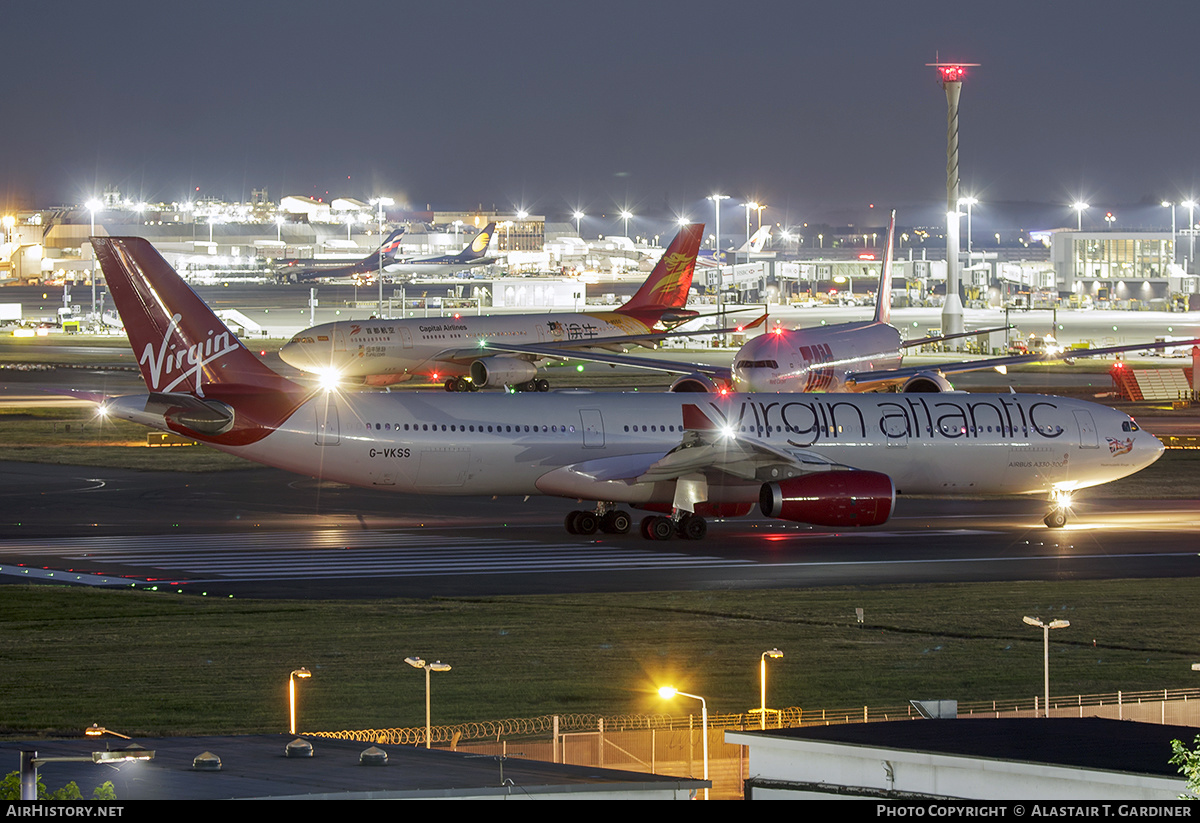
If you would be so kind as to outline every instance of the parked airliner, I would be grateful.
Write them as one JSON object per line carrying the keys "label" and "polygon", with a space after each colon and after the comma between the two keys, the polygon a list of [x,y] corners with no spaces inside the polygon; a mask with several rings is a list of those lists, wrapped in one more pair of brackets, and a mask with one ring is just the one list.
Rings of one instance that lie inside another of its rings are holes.
{"label": "parked airliner", "polygon": [[300,261],[290,261],[282,266],[276,276],[281,280],[292,282],[302,282],[324,278],[338,278],[377,275],[381,266],[385,267],[393,261],[400,247],[400,241],[405,232],[404,227],[394,231],[386,238],[377,251],[353,264],[339,267],[328,267],[312,266],[305,268],[298,268]]}
{"label": "parked airliner", "polygon": [[369,385],[387,385],[414,379],[445,383],[446,390],[465,391],[483,387],[512,385],[524,390],[547,390],[548,381],[537,378],[538,360],[545,356],[488,351],[487,343],[538,344],[558,354],[594,347],[641,343],[650,345],[666,336],[663,324],[678,324],[698,315],[686,307],[704,224],[690,224],[680,230],[640,289],[627,303],[611,311],[346,321],[325,324],[300,332],[280,349],[281,358],[296,369],[341,378],[360,378]]}
{"label": "parked airliner", "polygon": [[1069,492],[1119,479],[1151,464],[1162,454],[1162,445],[1124,413],[1085,401],[1026,394],[977,395],[741,394],[722,396],[561,392],[545,395],[420,392],[341,392],[303,387],[268,368],[238,340],[144,238],[96,237],[92,241],[149,393],[109,399],[106,414],[182,435],[257,462],[324,479],[403,493],[458,495],[547,495],[596,501],[595,511],[576,510],[565,521],[572,533],[625,532],[632,522],[623,504],[659,512],[641,521],[645,538],[703,537],[707,515],[747,514],[755,502],[770,517],[839,528],[883,524],[892,514],[897,494],[1044,494],[1055,502],[1046,523],[1063,525]]}
{"label": "parked airliner", "polygon": [[[675,392],[865,392],[897,389],[907,394],[954,391],[947,375],[1057,359],[1066,360],[1182,345],[1178,342],[1143,343],[1093,349],[1074,349],[1057,354],[1031,354],[902,368],[903,351],[912,347],[1000,330],[982,329],[954,335],[905,340],[889,321],[895,215],[892,211],[873,320],[789,330],[778,327],[747,341],[738,351],[730,367],[585,351],[573,356],[578,359],[635,367],[682,375],[670,386]],[[515,341],[499,340],[488,343],[490,348],[514,353],[554,355],[539,345],[520,345]],[[1188,340],[1183,345],[1197,345],[1200,340]]]}
{"label": "parked airliner", "polygon": [[394,274],[420,274],[434,276],[451,274],[496,262],[498,258],[485,256],[495,234],[496,222],[490,222],[472,238],[460,252],[453,254],[406,258],[398,258],[385,266],[385,273]]}

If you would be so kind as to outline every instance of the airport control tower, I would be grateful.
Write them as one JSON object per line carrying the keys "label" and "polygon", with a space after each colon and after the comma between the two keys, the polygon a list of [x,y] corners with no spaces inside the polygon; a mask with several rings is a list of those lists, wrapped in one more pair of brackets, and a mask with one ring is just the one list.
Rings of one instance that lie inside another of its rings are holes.
{"label": "airport control tower", "polygon": [[958,105],[965,68],[978,64],[936,62],[928,65],[938,69],[947,100],[947,267],[946,292],[942,316],[942,333],[948,335],[964,332],[963,306],[960,295],[959,224],[958,206],[959,200],[958,119]]}

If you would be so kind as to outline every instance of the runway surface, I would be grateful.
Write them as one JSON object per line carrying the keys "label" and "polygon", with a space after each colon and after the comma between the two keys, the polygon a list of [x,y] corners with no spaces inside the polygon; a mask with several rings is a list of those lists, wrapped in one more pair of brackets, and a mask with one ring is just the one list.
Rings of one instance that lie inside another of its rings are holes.
{"label": "runway surface", "polygon": [[557,500],[406,497],[312,481],[267,468],[198,475],[133,472],[0,463],[0,490],[6,498],[5,539],[0,540],[0,582],[47,580],[102,586],[156,586],[211,596],[327,598],[460,596],[619,591],[689,590],[966,581],[1194,576],[1200,573],[1200,502],[1091,499],[1077,505],[1068,528],[1052,532],[1041,524],[1045,504],[1035,499],[965,500],[901,498],[892,522],[877,528],[846,533],[755,518],[712,522],[706,540],[649,542],[636,535],[568,536],[561,522],[571,503]]}

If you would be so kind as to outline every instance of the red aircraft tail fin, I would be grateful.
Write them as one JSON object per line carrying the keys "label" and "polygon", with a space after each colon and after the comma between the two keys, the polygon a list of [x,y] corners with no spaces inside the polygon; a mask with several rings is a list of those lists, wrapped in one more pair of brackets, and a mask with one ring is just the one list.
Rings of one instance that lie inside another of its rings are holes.
{"label": "red aircraft tail fin", "polygon": [[616,310],[626,314],[660,310],[667,308],[683,308],[686,304],[694,273],[697,255],[703,234],[704,224],[697,223],[684,226],[664,252],[658,263],[647,279],[631,299]]}
{"label": "red aircraft tail fin", "polygon": [[124,323],[147,388],[154,393],[190,393],[203,398],[206,385],[227,384],[293,391],[299,388],[270,369],[251,353],[145,239],[136,237],[92,237],[92,243],[114,301]]}

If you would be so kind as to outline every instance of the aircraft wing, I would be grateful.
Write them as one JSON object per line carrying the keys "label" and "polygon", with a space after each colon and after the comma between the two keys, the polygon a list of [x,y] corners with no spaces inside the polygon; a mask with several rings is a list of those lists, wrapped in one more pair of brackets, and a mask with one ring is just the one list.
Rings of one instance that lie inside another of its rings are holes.
{"label": "aircraft wing", "polygon": [[1029,363],[1059,361],[1070,362],[1078,358],[1102,356],[1132,351],[1140,351],[1178,346],[1200,345],[1200,338],[1185,341],[1144,343],[1099,348],[1067,350],[1056,354],[1031,354],[938,364],[933,364],[878,371],[850,373],[846,375],[846,385],[856,391],[864,391],[884,388],[901,383],[921,373],[935,372],[943,374],[952,374],[991,369],[1003,372],[1008,366]]}
{"label": "aircraft wing", "polygon": [[1007,330],[1016,327],[1011,326],[1006,326],[986,328],[948,335],[938,335],[902,341],[901,348],[910,348],[927,344],[974,336]]}
{"label": "aircraft wing", "polygon": [[684,430],[680,444],[666,453],[647,453],[600,458],[557,468],[539,479],[537,485],[545,493],[573,496],[603,495],[604,487],[686,481],[685,486],[725,481],[731,477],[748,482],[765,482],[817,472],[852,469],[832,462],[807,448],[781,440],[780,445],[773,445],[758,437],[725,429],[710,418],[698,405],[690,404],[683,408]]}
{"label": "aircraft wing", "polygon": [[[528,355],[539,358],[581,360],[677,374],[702,374],[728,382],[732,381],[732,372],[729,367],[695,363],[674,362],[656,358],[593,351],[588,349],[574,349],[552,344],[541,344],[525,345],[488,342],[479,348],[471,350],[474,358],[479,358],[481,349],[490,349],[500,352],[509,352]],[[603,347],[623,338],[601,338],[585,342],[571,341],[575,346]]]}

